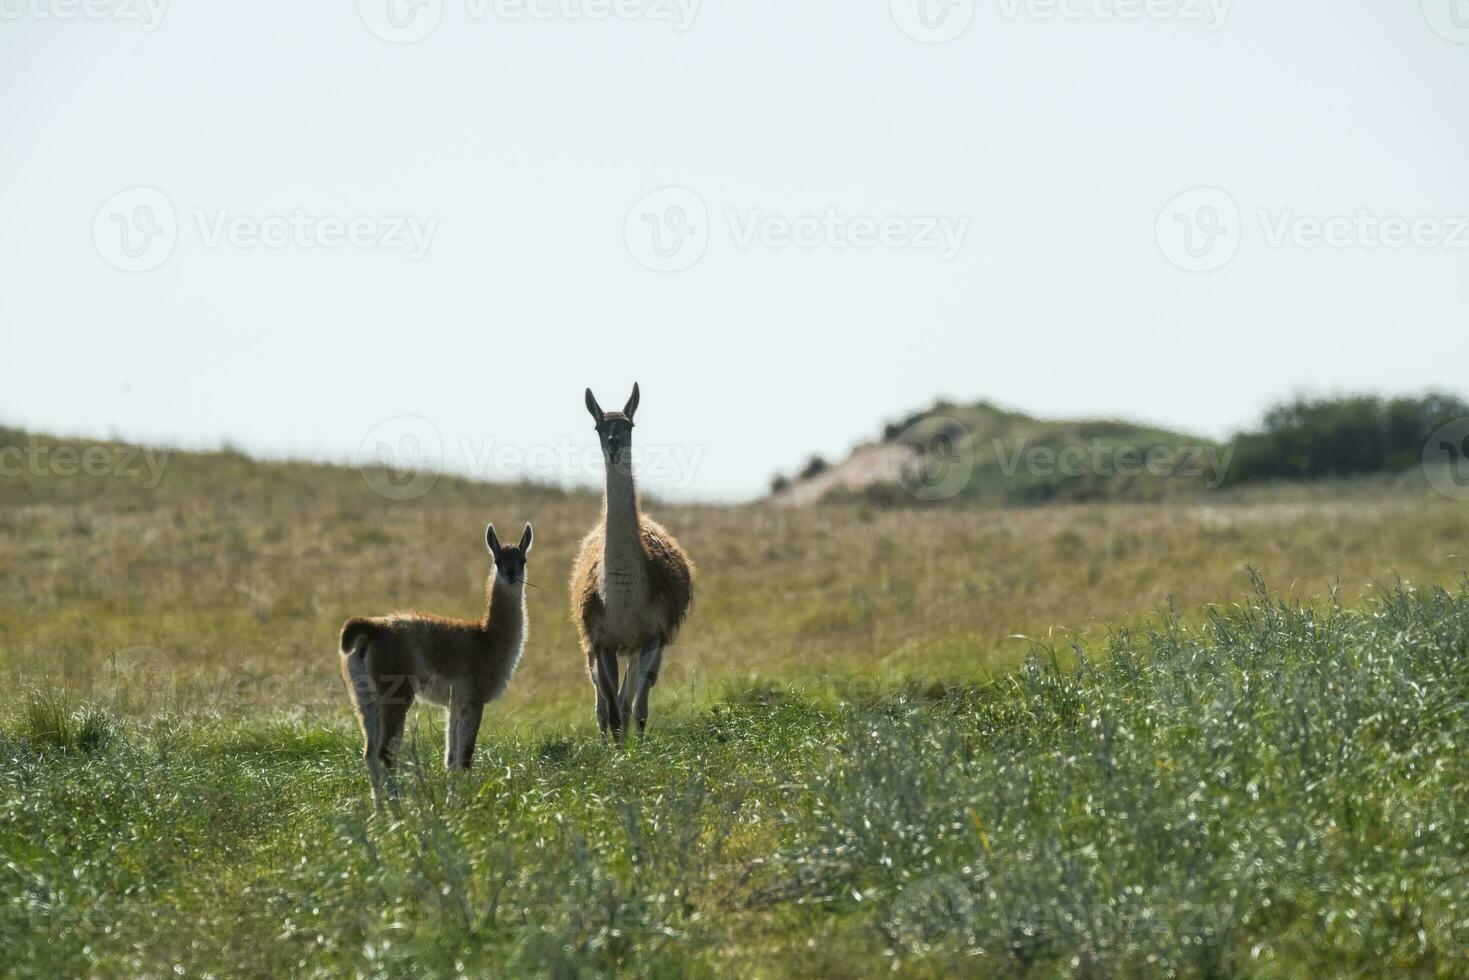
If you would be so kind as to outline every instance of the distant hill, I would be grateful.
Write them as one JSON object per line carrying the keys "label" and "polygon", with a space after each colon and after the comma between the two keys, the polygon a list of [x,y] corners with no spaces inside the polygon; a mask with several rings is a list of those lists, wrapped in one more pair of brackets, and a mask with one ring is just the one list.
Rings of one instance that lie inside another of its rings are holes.
{"label": "distant hill", "polygon": [[1201,437],[1122,420],[1057,420],[1036,418],[982,401],[963,405],[942,401],[927,409],[887,425],[879,439],[858,446],[841,462],[813,459],[799,474],[774,480],[770,500],[779,505],[800,506],[822,502],[863,501],[879,506],[935,504],[985,504],[1008,505],[1113,499],[1143,501],[1158,500],[1220,486],[1230,459],[1230,447]]}

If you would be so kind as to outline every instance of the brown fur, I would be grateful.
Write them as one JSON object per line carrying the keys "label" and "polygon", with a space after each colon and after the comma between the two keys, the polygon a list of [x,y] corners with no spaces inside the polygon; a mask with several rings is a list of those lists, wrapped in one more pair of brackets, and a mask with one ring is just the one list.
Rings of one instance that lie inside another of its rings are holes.
{"label": "brown fur", "polygon": [[[597,697],[597,719],[602,731],[622,741],[628,721],[635,717],[640,729],[646,727],[648,694],[658,678],[664,648],[673,642],[692,604],[693,565],[671,533],[641,513],[631,470],[634,416],[641,398],[637,384],[623,412],[603,412],[588,388],[585,405],[596,423],[606,466],[607,479],[602,522],[584,538],[570,580],[571,615],[579,631],[589,677]],[[607,569],[609,520],[613,522],[613,569]],[[627,658],[621,691],[617,690],[618,658]]]}
{"label": "brown fur", "polygon": [[501,695],[512,678],[525,643],[526,619],[523,602],[525,556],[531,533],[528,525],[521,548],[500,548],[491,528],[488,533],[497,564],[486,585],[486,615],[478,622],[413,612],[348,620],[341,631],[342,674],[358,716],[364,739],[364,754],[377,798],[385,770],[391,770],[394,752],[403,735],[409,709],[418,697],[449,708],[445,760],[449,769],[469,769],[484,705]]}
{"label": "brown fur", "polygon": [[[662,627],[656,637],[665,646],[673,642],[691,607],[694,565],[675,538],[660,525],[644,515],[640,515],[640,530],[648,577],[648,601],[657,612]],[[583,540],[570,577],[574,621],[577,626],[584,651],[592,651],[606,645],[602,630],[605,609],[600,591],[601,566],[606,529],[604,523],[594,528]]]}

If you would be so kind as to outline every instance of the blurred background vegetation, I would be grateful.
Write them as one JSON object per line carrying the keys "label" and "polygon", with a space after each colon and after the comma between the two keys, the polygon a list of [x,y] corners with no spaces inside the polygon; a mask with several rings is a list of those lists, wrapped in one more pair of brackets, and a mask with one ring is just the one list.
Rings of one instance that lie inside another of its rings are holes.
{"label": "blurred background vegetation", "polygon": [[[1222,441],[1123,420],[1043,420],[982,401],[966,404],[944,401],[885,426],[878,441],[858,447],[847,459],[835,463],[815,456],[794,476],[776,475],[770,486],[774,501],[793,504],[861,502],[880,507],[1013,505],[1111,500],[1154,501],[1259,483],[1412,473],[1420,468],[1428,439],[1440,426],[1469,417],[1469,403],[1450,393],[1430,392],[1415,396],[1387,397],[1369,394],[1298,396],[1272,406],[1257,425]],[[938,465],[972,466],[972,473],[953,493],[919,495],[894,474]]]}
{"label": "blurred background vegetation", "polygon": [[1282,479],[1316,479],[1408,471],[1421,465],[1426,445],[1434,432],[1455,420],[1469,418],[1469,403],[1449,393],[1431,392],[1421,396],[1388,398],[1371,395],[1332,397],[1298,397],[1270,408],[1257,428],[1238,435],[1234,441],[1236,455],[1228,477],[1235,484]]}

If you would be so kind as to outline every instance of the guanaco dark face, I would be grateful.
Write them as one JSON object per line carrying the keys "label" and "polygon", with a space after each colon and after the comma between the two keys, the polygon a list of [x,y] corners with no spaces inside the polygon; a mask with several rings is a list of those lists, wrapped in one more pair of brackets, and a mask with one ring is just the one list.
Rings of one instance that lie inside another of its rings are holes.
{"label": "guanaco dark face", "polygon": [[527,522],[518,546],[501,546],[492,523],[487,526],[486,537],[487,546],[494,560],[497,578],[511,585],[517,585],[524,582],[528,555],[533,543],[533,530],[531,524]]}
{"label": "guanaco dark face", "polygon": [[640,395],[636,382],[631,395],[622,412],[603,413],[590,388],[586,389],[586,408],[595,421],[604,457],[611,466],[621,465],[624,458],[630,456],[634,414],[638,407]]}

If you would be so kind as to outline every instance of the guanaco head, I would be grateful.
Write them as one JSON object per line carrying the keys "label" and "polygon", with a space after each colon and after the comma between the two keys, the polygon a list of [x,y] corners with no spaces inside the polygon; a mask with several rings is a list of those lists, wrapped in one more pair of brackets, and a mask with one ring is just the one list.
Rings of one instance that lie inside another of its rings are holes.
{"label": "guanaco head", "polygon": [[611,465],[615,466],[619,464],[625,452],[630,452],[634,414],[638,407],[640,395],[638,386],[635,382],[630,398],[621,412],[603,412],[589,387],[586,391],[586,406],[595,421],[604,456]]}
{"label": "guanaco head", "polygon": [[495,573],[498,579],[510,585],[518,585],[524,582],[528,554],[531,549],[533,540],[533,530],[531,524],[527,522],[518,546],[501,546],[492,523],[486,527],[486,543],[495,563]]}

